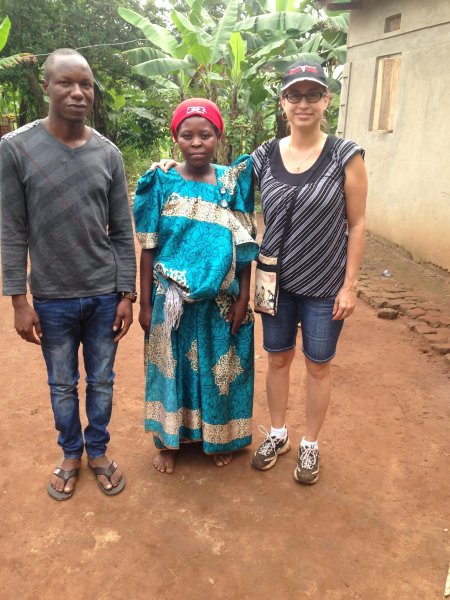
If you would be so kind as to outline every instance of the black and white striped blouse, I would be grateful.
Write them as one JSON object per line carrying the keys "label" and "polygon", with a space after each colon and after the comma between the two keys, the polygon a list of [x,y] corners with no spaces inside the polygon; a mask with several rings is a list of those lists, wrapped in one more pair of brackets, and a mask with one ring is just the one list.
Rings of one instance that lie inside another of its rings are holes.
{"label": "black and white striped blouse", "polygon": [[[283,252],[281,264],[280,284],[282,288],[297,294],[315,297],[326,297],[335,296],[342,286],[345,274],[348,234],[344,194],[344,169],[349,160],[358,153],[364,157],[364,150],[354,142],[329,136],[318,159],[311,169],[298,175],[289,173],[282,163],[278,141],[267,142],[255,150],[252,155],[255,174],[260,187],[264,220],[266,227],[261,246],[261,253],[267,256],[277,256],[284,226],[287,207],[293,198],[295,205]],[[303,180],[312,175],[304,186]]]}

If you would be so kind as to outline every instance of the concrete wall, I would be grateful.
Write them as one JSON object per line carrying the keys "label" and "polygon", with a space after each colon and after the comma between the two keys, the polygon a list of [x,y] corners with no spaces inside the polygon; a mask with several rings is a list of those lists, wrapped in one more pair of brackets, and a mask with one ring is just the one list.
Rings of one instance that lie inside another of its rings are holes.
{"label": "concrete wall", "polygon": [[[409,250],[416,259],[429,261],[450,271],[450,0],[436,0],[427,3],[421,0],[364,0],[363,9],[352,11],[348,44],[348,63],[345,69],[338,132],[345,137],[357,141],[365,148],[370,182],[367,217],[369,229]],[[392,54],[402,54],[393,132],[371,131],[371,111],[373,100],[377,59]],[[400,30],[384,34],[385,19],[398,13],[402,14]]]}

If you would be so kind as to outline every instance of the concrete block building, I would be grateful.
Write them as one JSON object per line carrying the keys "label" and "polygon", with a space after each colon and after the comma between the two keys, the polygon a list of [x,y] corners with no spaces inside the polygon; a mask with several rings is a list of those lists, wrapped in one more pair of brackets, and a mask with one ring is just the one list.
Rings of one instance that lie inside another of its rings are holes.
{"label": "concrete block building", "polygon": [[351,10],[348,44],[347,62],[344,68],[338,134],[356,141],[365,148],[370,182],[367,217],[369,229],[407,249],[416,259],[431,262],[450,271],[450,0],[358,0],[346,3]]}

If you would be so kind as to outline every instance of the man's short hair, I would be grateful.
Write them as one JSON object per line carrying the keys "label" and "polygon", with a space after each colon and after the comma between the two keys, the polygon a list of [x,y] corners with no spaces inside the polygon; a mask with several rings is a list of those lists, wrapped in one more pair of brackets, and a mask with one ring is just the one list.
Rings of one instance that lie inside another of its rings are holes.
{"label": "man's short hair", "polygon": [[76,50],[69,48],[61,48],[57,49],[50,54],[45,61],[43,66],[44,72],[44,80],[48,83],[54,67],[54,64],[59,56],[68,56],[75,55],[79,57],[87,62],[85,58]]}

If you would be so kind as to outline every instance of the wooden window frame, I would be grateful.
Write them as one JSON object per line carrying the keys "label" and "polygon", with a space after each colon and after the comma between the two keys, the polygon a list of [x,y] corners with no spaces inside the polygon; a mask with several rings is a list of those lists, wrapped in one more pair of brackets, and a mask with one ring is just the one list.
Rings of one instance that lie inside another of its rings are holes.
{"label": "wooden window frame", "polygon": [[[401,13],[397,13],[386,18],[385,20],[384,33],[392,33],[401,29],[401,19],[402,15]],[[398,26],[392,27],[392,25],[398,24]]]}
{"label": "wooden window frame", "polygon": [[374,89],[370,122],[370,130],[376,132],[393,132],[395,118],[401,62],[402,54],[395,54],[376,58],[377,62],[374,85]]}

